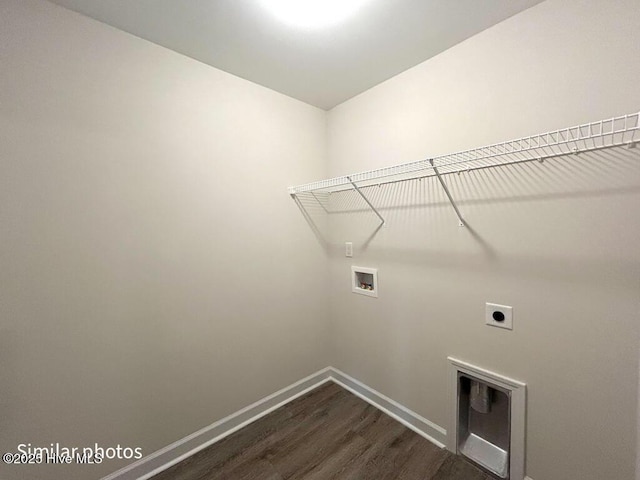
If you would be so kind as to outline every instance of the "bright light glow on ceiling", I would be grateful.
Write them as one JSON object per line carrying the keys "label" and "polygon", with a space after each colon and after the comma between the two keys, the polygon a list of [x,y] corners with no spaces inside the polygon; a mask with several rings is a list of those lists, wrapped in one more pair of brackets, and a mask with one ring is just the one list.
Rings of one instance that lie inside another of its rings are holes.
{"label": "bright light glow on ceiling", "polygon": [[344,20],[355,13],[367,0],[261,0],[265,7],[269,10],[279,19],[284,22],[293,26],[308,28],[319,28],[336,24]]}

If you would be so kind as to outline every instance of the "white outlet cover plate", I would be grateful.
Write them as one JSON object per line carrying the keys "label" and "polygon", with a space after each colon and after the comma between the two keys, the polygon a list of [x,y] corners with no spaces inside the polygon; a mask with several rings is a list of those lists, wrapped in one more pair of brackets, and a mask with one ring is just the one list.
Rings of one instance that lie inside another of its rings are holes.
{"label": "white outlet cover plate", "polygon": [[[513,307],[509,306],[491,303],[486,303],[485,320],[485,324],[488,325],[509,330],[513,330]],[[505,320],[501,321],[494,319],[494,313],[499,312],[504,315],[504,319]]]}

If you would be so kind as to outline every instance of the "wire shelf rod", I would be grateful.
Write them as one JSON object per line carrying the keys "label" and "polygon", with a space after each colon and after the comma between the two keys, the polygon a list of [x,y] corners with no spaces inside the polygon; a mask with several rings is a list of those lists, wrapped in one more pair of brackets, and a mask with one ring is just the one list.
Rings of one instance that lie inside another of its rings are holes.
{"label": "wire shelf rod", "polygon": [[[482,165],[457,169],[445,172],[439,172],[441,177],[453,174],[459,174],[468,173],[472,171],[494,168],[497,166],[505,166],[533,162],[544,162],[544,160],[574,154],[577,152],[564,152],[549,153],[543,156],[532,156],[524,158],[519,158],[502,162],[498,165],[494,164]],[[361,190],[370,188],[416,180],[421,180],[435,176],[435,172],[431,168],[429,173],[409,178],[386,180],[359,187]],[[620,145],[608,145],[606,146],[592,147],[588,149],[584,149],[576,153],[583,153],[620,147]],[[328,193],[338,193],[344,191],[351,191],[355,189],[349,184],[341,188],[333,190]],[[312,193],[312,191],[304,191],[298,193]],[[453,163],[446,166],[456,166],[457,164]],[[467,163],[470,161],[466,160],[459,163]],[[522,154],[522,152],[513,152],[514,155],[518,153]]]}
{"label": "wire shelf rod", "polygon": [[[439,156],[432,158],[314,182],[289,188],[290,195],[321,190],[327,193],[353,189],[356,183],[361,188],[435,176],[434,167],[439,169],[438,175],[443,175],[532,161],[627,145],[632,147],[638,142],[636,135],[640,129],[640,112],[565,128],[481,147]],[[392,180],[388,177],[400,177]]]}

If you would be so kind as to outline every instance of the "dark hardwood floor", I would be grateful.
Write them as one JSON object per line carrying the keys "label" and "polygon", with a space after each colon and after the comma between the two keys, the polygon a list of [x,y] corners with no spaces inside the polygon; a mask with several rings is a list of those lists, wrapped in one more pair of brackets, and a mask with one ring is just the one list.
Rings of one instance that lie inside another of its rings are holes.
{"label": "dark hardwood floor", "polygon": [[329,382],[284,406],[152,478],[153,480],[382,480],[492,480],[489,476],[443,449],[439,448],[380,411],[334,383]]}

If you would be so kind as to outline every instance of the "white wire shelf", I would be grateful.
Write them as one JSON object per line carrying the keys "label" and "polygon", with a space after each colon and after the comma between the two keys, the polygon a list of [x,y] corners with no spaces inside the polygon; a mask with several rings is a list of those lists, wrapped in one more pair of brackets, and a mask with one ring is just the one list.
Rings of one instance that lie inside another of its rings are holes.
{"label": "white wire shelf", "polygon": [[288,188],[289,195],[294,195],[306,192],[318,192],[329,193],[397,182],[433,176],[438,176],[480,169],[533,161],[543,161],[544,159],[615,147],[625,146],[632,148],[637,145],[640,128],[640,112],[639,112],[517,139],[422,160],[314,182]]}

